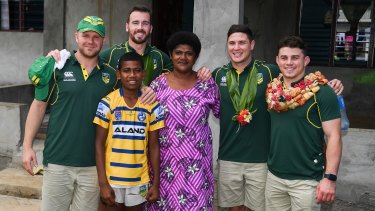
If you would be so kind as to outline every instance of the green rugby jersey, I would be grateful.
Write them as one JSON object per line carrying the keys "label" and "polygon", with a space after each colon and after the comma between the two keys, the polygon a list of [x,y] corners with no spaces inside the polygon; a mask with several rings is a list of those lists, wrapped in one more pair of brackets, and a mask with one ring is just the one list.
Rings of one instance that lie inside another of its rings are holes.
{"label": "green rugby jersey", "polygon": [[[151,80],[146,85],[148,86],[150,82],[163,73],[173,71],[173,65],[168,55],[163,52],[155,47],[148,44],[147,43],[145,51],[142,57],[145,64],[146,74],[146,78],[149,73],[146,68],[147,58],[148,55],[152,56],[153,60],[153,70]],[[119,59],[124,53],[129,52],[135,52],[135,50],[131,47],[128,42],[117,45],[111,47],[102,51],[100,55],[105,61],[108,64],[115,69],[117,69]]]}
{"label": "green rugby jersey", "polygon": [[322,128],[322,122],[335,119],[341,117],[338,104],[337,96],[329,85],[319,85],[321,89],[301,107],[278,113],[270,109],[271,123],[271,143],[268,164],[269,170],[275,175],[280,178],[292,180],[309,180],[313,179],[318,181],[322,178],[325,165],[324,138],[324,132]]}
{"label": "green rugby jersey", "polygon": [[95,166],[95,126],[92,122],[94,118],[98,103],[104,97],[113,90],[116,85],[117,81],[115,70],[106,64],[100,58],[97,66],[92,71],[89,76],[82,68],[80,64],[75,57],[75,51],[73,51],[62,70],[55,70],[49,84],[49,93],[45,101],[50,104],[50,115],[43,155],[43,164],[47,166],[49,163],[70,166],[86,167],[87,166]]}
{"label": "green rugby jersey", "polygon": [[232,121],[232,118],[235,114],[235,110],[228,92],[226,81],[226,71],[236,71],[234,67],[229,63],[219,68],[215,69],[212,75],[219,88],[220,94],[220,126],[219,149],[218,159],[222,160],[247,163],[262,163],[267,161],[269,149],[270,135],[270,119],[269,114],[267,111],[267,105],[265,95],[267,84],[280,73],[277,66],[264,63],[253,59],[240,75],[237,72],[237,80],[239,83],[239,89],[241,94],[245,83],[245,82],[254,63],[258,71],[258,81],[256,97],[251,111],[258,109],[253,115],[253,118],[249,124],[239,127],[239,123]]}

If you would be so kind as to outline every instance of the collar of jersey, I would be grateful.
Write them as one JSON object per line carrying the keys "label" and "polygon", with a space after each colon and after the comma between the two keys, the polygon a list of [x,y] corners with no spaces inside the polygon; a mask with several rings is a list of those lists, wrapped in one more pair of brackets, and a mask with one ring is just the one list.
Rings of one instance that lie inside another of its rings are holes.
{"label": "collar of jersey", "polygon": [[[129,41],[128,40],[125,44],[125,48],[126,52],[131,52],[129,51],[134,52],[135,52],[135,49],[133,48],[129,45]],[[150,54],[151,48],[151,47],[147,42],[145,50],[143,54]]]}

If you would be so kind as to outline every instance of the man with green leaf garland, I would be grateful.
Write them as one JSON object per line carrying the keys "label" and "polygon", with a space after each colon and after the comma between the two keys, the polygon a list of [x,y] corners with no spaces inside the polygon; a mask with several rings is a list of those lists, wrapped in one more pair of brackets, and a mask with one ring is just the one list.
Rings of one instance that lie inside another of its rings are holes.
{"label": "man with green leaf garland", "polygon": [[220,90],[220,137],[218,161],[219,168],[218,197],[220,207],[231,207],[231,210],[237,210],[242,209],[242,204],[253,210],[264,210],[264,190],[267,171],[267,160],[269,148],[270,132],[270,119],[267,109],[267,104],[265,100],[265,93],[268,83],[279,74],[279,70],[277,66],[264,63],[252,58],[252,54],[255,44],[250,28],[245,25],[232,25],[228,31],[227,36],[227,41],[228,51],[231,61],[227,64],[214,70],[213,76]]}
{"label": "man with green leaf garland", "polygon": [[[228,51],[231,61],[227,64],[214,70],[212,74],[220,90],[220,129],[218,163],[219,169],[218,192],[219,207],[230,207],[230,211],[242,210],[246,207],[253,210],[265,210],[265,186],[268,168],[267,167],[267,161],[270,145],[270,117],[267,111],[267,105],[265,97],[267,85],[271,80],[279,75],[279,68],[275,65],[267,64],[252,58],[252,51],[255,45],[253,38],[252,32],[248,26],[244,25],[232,25],[228,31],[227,36],[227,43]],[[332,84],[337,94],[341,94],[343,87],[340,81],[334,80]]]}

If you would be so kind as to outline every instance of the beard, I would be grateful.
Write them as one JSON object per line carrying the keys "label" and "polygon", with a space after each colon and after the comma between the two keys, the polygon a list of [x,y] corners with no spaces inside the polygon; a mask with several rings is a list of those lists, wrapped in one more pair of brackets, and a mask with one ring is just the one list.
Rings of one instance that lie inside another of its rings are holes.
{"label": "beard", "polygon": [[[147,42],[148,39],[150,35],[150,33],[147,34],[144,30],[137,30],[139,31],[135,31],[134,33],[129,33],[129,36],[132,41],[137,44],[142,44],[146,42]],[[145,34],[145,37],[143,39],[139,40],[136,39],[135,34],[139,32],[141,32]]]}
{"label": "beard", "polygon": [[97,57],[99,54],[100,50],[92,51],[88,51],[84,49],[86,48],[82,47],[79,47],[78,50],[80,53],[82,55],[87,58],[91,58],[89,59]]}

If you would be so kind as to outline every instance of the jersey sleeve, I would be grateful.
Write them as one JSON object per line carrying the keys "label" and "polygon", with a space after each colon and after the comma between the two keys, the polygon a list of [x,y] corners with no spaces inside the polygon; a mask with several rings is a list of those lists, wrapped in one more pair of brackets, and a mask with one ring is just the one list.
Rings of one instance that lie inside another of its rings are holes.
{"label": "jersey sleeve", "polygon": [[93,123],[99,125],[104,128],[108,128],[111,118],[111,111],[110,106],[107,99],[105,99],[109,97],[108,96],[104,98],[99,102]]}
{"label": "jersey sleeve", "polygon": [[38,99],[35,95],[35,99],[38,100],[46,102],[50,104],[51,104],[55,101],[56,97],[56,93],[54,91],[56,87],[57,82],[56,81],[56,77],[55,72],[54,72],[50,79],[48,86],[48,93],[45,99]]}
{"label": "jersey sleeve", "polygon": [[163,65],[162,70],[161,72],[163,73],[168,72],[172,72],[173,70],[173,64],[168,55],[164,53],[162,54],[163,60]]}
{"label": "jersey sleeve", "polygon": [[212,73],[212,77],[215,83],[218,85],[217,78],[218,73],[220,68],[216,68]]}
{"label": "jersey sleeve", "polygon": [[331,120],[339,118],[341,118],[337,97],[333,90],[332,89],[329,85],[322,85],[321,87],[320,85],[320,90],[317,94],[317,98],[321,120],[322,122]]}
{"label": "jersey sleeve", "polygon": [[279,67],[277,65],[269,64],[268,66],[270,70],[272,78],[271,81],[273,78],[277,78],[281,72],[280,71]]}
{"label": "jersey sleeve", "polygon": [[155,102],[152,106],[150,118],[150,127],[149,131],[152,131],[160,129],[164,127],[164,112],[159,103],[157,102]]}
{"label": "jersey sleeve", "polygon": [[101,51],[99,55],[104,61],[106,63],[108,63],[109,59],[112,49],[113,48],[108,48],[106,49]]}
{"label": "jersey sleeve", "polygon": [[213,80],[212,77],[208,82],[211,88],[211,91],[213,99],[214,99],[213,104],[210,105],[211,110],[212,108],[213,113],[216,118],[220,118],[220,99],[219,92],[218,88],[216,84]]}

